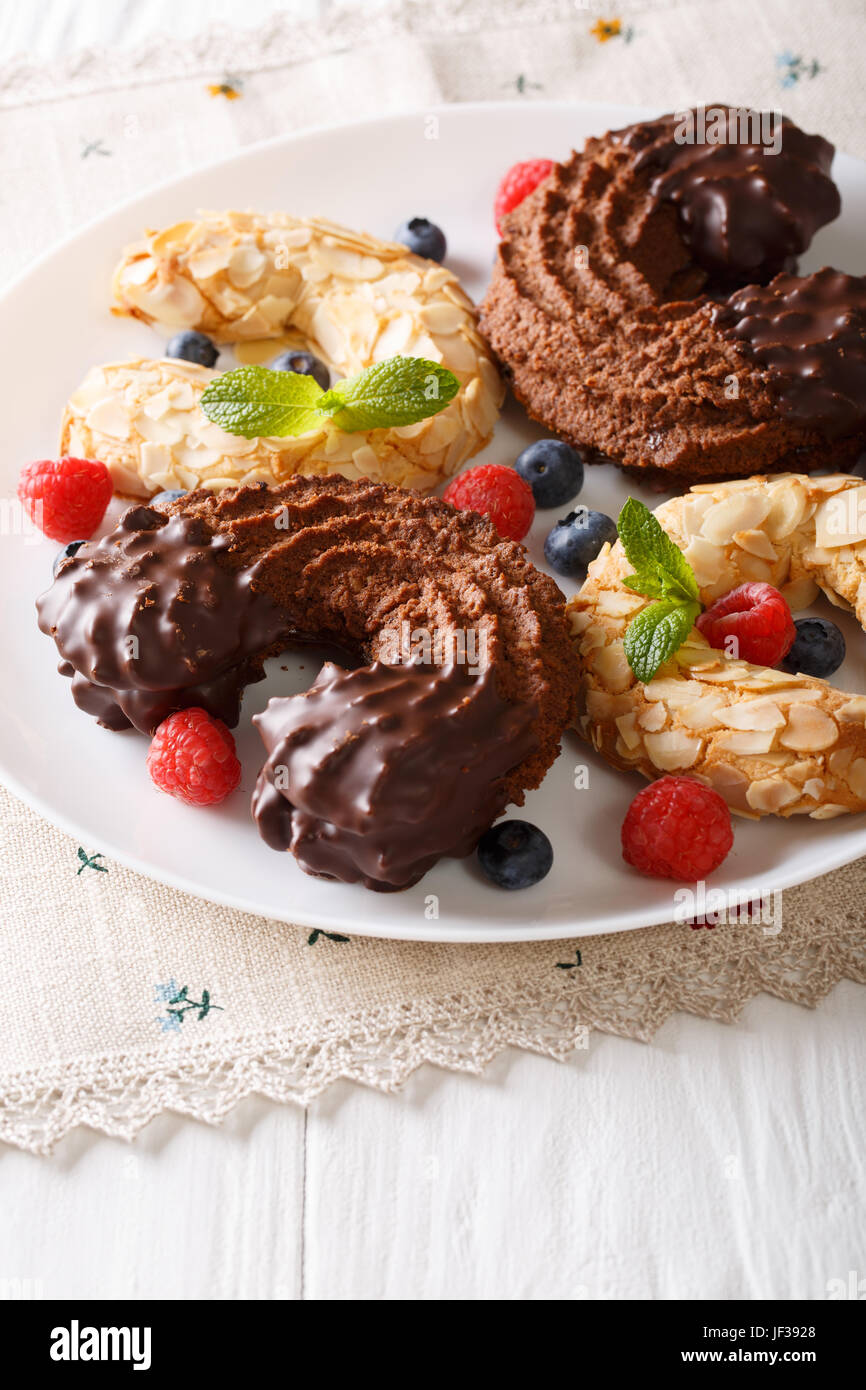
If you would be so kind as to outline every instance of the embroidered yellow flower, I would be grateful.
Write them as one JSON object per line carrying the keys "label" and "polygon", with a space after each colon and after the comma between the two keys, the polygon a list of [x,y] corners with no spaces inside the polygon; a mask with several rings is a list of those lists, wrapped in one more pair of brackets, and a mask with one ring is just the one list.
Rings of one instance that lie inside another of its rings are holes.
{"label": "embroidered yellow flower", "polygon": [[610,39],[620,35],[622,26],[620,18],[607,21],[599,19],[589,31],[601,44]]}
{"label": "embroidered yellow flower", "polygon": [[211,97],[223,96],[227,100],[233,101],[240,98],[241,93],[236,86],[228,81],[216,84],[208,84],[207,90]]}

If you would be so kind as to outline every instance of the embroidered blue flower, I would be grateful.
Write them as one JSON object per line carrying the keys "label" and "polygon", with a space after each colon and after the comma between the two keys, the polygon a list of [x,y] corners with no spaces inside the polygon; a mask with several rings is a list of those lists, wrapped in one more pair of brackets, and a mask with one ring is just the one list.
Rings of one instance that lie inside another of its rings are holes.
{"label": "embroidered blue flower", "polygon": [[780,85],[784,88],[790,88],[797,84],[801,79],[813,80],[823,70],[818,60],[814,59],[807,61],[803,59],[801,55],[793,55],[788,51],[784,51],[776,56],[776,67],[781,70]]}
{"label": "embroidered blue flower", "polygon": [[159,1017],[157,1020],[160,1024],[162,1033],[175,1032],[180,1031],[182,1019],[180,1015],[176,1013],[169,1013],[168,1015]]}
{"label": "embroidered blue flower", "polygon": [[154,985],[154,996],[155,1002],[167,1002],[173,999],[178,993],[178,987],[175,980],[171,979],[168,983]]}

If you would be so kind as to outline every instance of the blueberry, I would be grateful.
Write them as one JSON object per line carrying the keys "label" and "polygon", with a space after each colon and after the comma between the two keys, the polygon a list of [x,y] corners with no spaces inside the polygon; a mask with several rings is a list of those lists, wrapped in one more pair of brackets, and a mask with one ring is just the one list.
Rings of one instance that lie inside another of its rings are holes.
{"label": "blueberry", "polygon": [[66,559],[75,555],[80,548],[86,542],[83,540],[76,540],[69,543],[58,552],[54,560],[52,568],[52,574],[56,577],[59,567]]}
{"label": "blueberry", "polygon": [[805,618],[794,621],[798,636],[780,666],[787,671],[824,679],[835,672],[845,659],[846,643],[842,633],[835,623],[823,618]]}
{"label": "blueberry", "polygon": [[425,218],[413,217],[402,224],[395,233],[395,241],[404,244],[411,252],[425,258],[441,263],[445,258],[447,247],[445,235],[439,227]]}
{"label": "blueberry", "polygon": [[591,561],[595,559],[605,542],[614,542],[617,538],[617,524],[605,514],[580,506],[555,524],[545,540],[544,553],[547,562],[557,573],[574,578],[582,577]]}
{"label": "blueberry", "polygon": [[214,366],[219,355],[219,349],[207,335],[192,330],[184,330],[173,336],[166,346],[166,356],[185,360],[209,368]]}
{"label": "blueberry", "polygon": [[160,509],[167,509],[173,502],[186,495],[185,490],[179,489],[161,491],[149,499],[148,506]]}
{"label": "blueberry", "polygon": [[492,827],[483,835],[478,845],[478,857],[481,867],[489,879],[498,886],[509,890],[530,887],[545,877],[552,867],[553,851],[549,839],[540,829],[528,822],[520,820],[508,820]]}
{"label": "blueberry", "polygon": [[325,392],[330,388],[330,372],[327,366],[310,352],[297,350],[282,352],[271,364],[271,369],[312,376]]}
{"label": "blueberry", "polygon": [[540,508],[549,508],[562,505],[578,495],[583,484],[584,474],[583,461],[579,452],[563,441],[555,439],[542,439],[527,447],[518,457],[515,464],[516,470],[531,485],[536,505]]}

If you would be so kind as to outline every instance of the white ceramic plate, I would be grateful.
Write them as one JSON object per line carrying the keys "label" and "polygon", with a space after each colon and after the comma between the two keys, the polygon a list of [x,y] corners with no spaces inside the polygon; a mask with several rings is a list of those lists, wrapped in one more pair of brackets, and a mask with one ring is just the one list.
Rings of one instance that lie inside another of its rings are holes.
{"label": "white ceramic plate", "polygon": [[[109,278],[120,248],[150,226],[169,224],[203,207],[281,208],[302,215],[320,214],[388,238],[405,216],[426,215],[447,230],[450,264],[476,298],[484,291],[496,244],[491,211],[497,178],[513,161],[536,155],[563,157],[584,139],[647,114],[630,108],[518,102],[446,108],[339,128],[320,129],[273,141],[146,194],[89,226],[35,265],[3,298],[2,309],[6,344],[0,443],[0,653],[0,776],[9,788],[92,850],[195,894],[267,916],[350,933],[409,939],[467,942],[573,937],[643,926],[672,918],[674,885],[646,879],[627,869],[620,856],[619,826],[639,782],[609,768],[571,734],[542,788],[530,795],[521,814],[544,828],[554,844],[555,862],[549,877],[530,890],[508,894],[485,883],[473,860],[441,862],[412,890],[390,895],[313,879],[261,842],[248,815],[248,799],[263,752],[249,719],[272,695],[305,689],[317,672],[310,658],[281,657],[265,682],[249,688],[237,740],[244,768],[243,789],[217,809],[190,809],[154,790],[144,768],[145,740],[137,734],[110,734],[74,707],[67,682],[56,674],[56,650],[36,628],[33,597],[49,584],[55,544],[22,532],[14,494],[19,467],[25,460],[54,454],[60,407],[92,364],[137,354],[160,356],[163,341],[153,330],[109,314]],[[735,847],[713,884],[755,897],[814,877],[866,853],[866,823],[854,817],[819,824],[807,819],[737,823]],[[866,221],[866,165],[838,155],[834,172],[843,192],[843,218],[818,236],[805,266],[829,263],[860,273],[866,268],[861,229]],[[610,466],[589,470],[581,500],[614,516],[634,486]],[[539,432],[510,404],[483,459],[509,462]],[[843,688],[866,692],[866,641],[857,624],[834,613],[849,642],[849,659],[834,680]],[[544,535],[561,511],[539,513],[528,543],[533,559],[541,566]],[[574,790],[576,765],[589,766],[589,789]]]}

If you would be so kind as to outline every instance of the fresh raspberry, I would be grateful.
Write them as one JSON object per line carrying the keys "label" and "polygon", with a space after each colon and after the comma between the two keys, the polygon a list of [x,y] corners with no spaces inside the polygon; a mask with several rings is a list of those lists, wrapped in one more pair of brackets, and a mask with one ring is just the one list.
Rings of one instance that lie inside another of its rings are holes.
{"label": "fresh raspberry", "polygon": [[20,474],[17,491],[20,500],[29,518],[51,539],[63,542],[89,538],[100,524],[112,495],[113,488],[110,473],[103,462],[63,456],[60,460],[41,460],[25,465]]}
{"label": "fresh raspberry", "polygon": [[494,202],[494,213],[497,230],[502,234],[501,219],[523,201],[550,174],[554,167],[554,161],[543,157],[517,163],[508,170],[499,185]]}
{"label": "fresh raspberry", "polygon": [[718,600],[699,616],[696,624],[712,647],[725,650],[732,657],[768,667],[776,666],[786,656],[798,635],[789,606],[779,590],[765,582],[750,582],[739,586]]}
{"label": "fresh raspberry", "polygon": [[448,485],[442,497],[459,510],[474,511],[488,517],[501,537],[518,541],[522,540],[531,526],[535,511],[535,504],[531,485],[511,467],[494,464],[485,464],[463,472]]}
{"label": "fresh raspberry", "polygon": [[154,784],[162,790],[192,805],[203,806],[219,803],[239,785],[241,767],[236,755],[233,735],[223,722],[210,716],[203,708],[193,707],[173,713],[161,723],[154,734],[146,759],[147,767]]}
{"label": "fresh raspberry", "polygon": [[626,815],[622,828],[622,849],[624,859],[638,870],[648,875],[690,882],[704,879],[722,863],[734,843],[730,812],[723,798],[714,790],[691,778],[680,776],[665,776],[646,787],[636,795]]}

